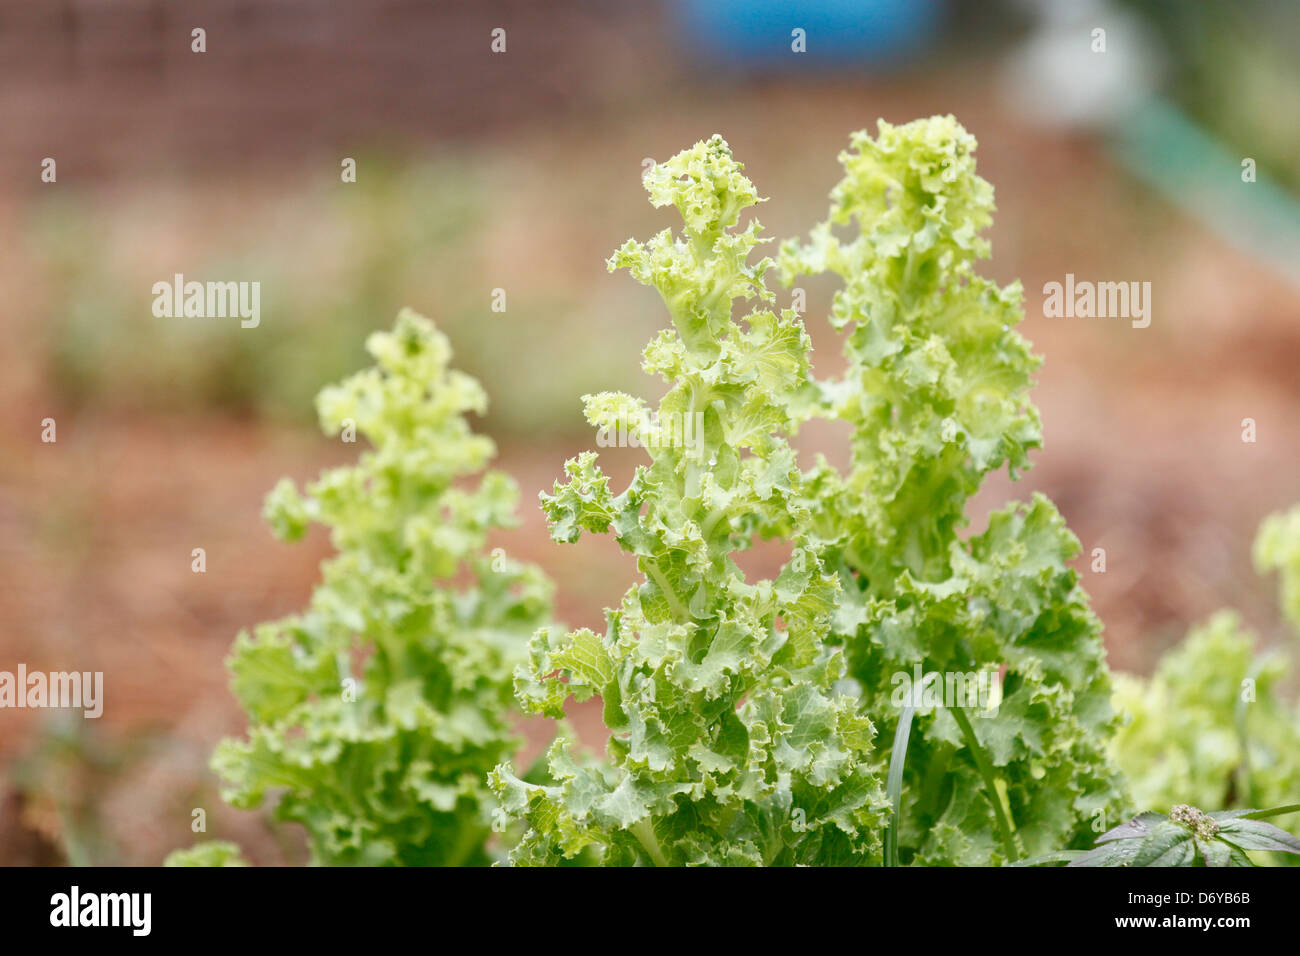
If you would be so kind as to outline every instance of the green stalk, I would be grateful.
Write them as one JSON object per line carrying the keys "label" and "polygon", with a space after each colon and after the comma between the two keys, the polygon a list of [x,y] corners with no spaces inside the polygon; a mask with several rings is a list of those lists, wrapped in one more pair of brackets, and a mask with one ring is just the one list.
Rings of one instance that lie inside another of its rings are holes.
{"label": "green stalk", "polygon": [[1009,861],[1013,862],[1019,858],[1008,814],[996,785],[996,778],[989,758],[979,743],[969,719],[963,708],[953,707],[949,709],[959,727],[983,780],[988,800],[992,806],[1003,847]]}
{"label": "green stalk", "polygon": [[[1234,722],[1241,752],[1241,759],[1236,771],[1236,782],[1238,797],[1244,805],[1250,806],[1255,802],[1250,761],[1249,739],[1247,731],[1247,713],[1245,701],[1239,693],[1235,705]],[[1255,660],[1249,669],[1247,675],[1252,681],[1258,678],[1261,661]]]}
{"label": "green stalk", "polygon": [[896,730],[891,753],[887,782],[887,796],[892,808],[892,814],[885,838],[884,866],[899,867],[898,850],[898,834],[901,798],[901,789],[907,748],[914,711],[914,702],[909,699],[903,706]]}
{"label": "green stalk", "polygon": [[728,516],[729,511],[729,507],[725,506],[719,506],[711,511],[706,517],[701,527],[701,534],[706,539],[709,537],[719,521]]}
{"label": "green stalk", "polygon": [[646,572],[663,593],[675,619],[681,622],[687,622],[690,618],[685,607],[666,576],[653,560],[648,559],[644,561]]}
{"label": "green stalk", "polygon": [[654,832],[651,818],[646,817],[632,826],[630,830],[647,853],[657,867],[668,867],[669,863],[664,855]]}

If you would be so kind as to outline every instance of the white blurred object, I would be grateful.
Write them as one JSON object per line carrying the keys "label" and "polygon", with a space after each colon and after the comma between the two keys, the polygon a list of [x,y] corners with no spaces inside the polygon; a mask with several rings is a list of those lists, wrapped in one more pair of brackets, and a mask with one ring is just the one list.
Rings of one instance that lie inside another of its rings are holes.
{"label": "white blurred object", "polygon": [[[1021,5],[1035,14],[1039,23],[1031,37],[1011,55],[1000,76],[1004,93],[1013,108],[1028,120],[1045,126],[1097,128],[1110,126],[1130,116],[1153,92],[1163,71],[1163,57],[1155,38],[1138,17],[1103,0],[1020,0]],[[1104,53],[1094,49],[1098,44],[1093,31],[1104,30]]]}
{"label": "white blurred object", "polygon": [[[1225,148],[1174,104],[1165,101],[1155,90],[1164,68],[1164,57],[1149,29],[1133,15],[1102,0],[1018,0],[1039,21],[1035,33],[1010,57],[1002,77],[1004,92],[1013,108],[1032,122],[1057,129],[1097,133],[1111,155],[1140,181],[1228,242],[1300,287],[1300,203],[1261,173],[1248,185],[1241,175],[1243,153]],[[1094,52],[1094,30],[1105,29],[1105,52]]]}

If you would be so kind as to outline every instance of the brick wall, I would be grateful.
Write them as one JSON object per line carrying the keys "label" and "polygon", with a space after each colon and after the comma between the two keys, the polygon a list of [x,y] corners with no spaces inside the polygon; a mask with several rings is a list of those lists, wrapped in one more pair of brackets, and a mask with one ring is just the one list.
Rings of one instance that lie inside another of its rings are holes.
{"label": "brick wall", "polygon": [[[508,0],[359,0],[347,3],[312,0],[24,0],[0,0],[0,172],[31,171],[34,156],[57,155],[61,180],[73,174],[92,176],[129,163],[224,163],[316,146],[375,145],[379,136],[438,140],[490,132],[495,127],[604,106],[665,78],[672,47],[657,27],[662,15],[656,0]],[[494,26],[507,28],[507,55],[495,57],[488,48]],[[193,27],[206,29],[207,53],[190,50]]]}

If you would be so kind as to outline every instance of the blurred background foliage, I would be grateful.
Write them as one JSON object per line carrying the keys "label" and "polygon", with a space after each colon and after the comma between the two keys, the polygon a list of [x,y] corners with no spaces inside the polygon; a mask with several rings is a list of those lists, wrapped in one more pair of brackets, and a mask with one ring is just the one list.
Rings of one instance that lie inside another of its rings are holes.
{"label": "blurred background foliage", "polygon": [[[361,156],[359,182],[341,190],[336,178],[317,177],[292,191],[269,194],[238,222],[220,223],[225,197],[191,193],[179,185],[145,190],[127,200],[112,218],[99,218],[93,198],[76,194],[38,205],[24,234],[29,255],[47,271],[51,382],[71,409],[107,403],[143,411],[164,407],[188,413],[219,411],[310,424],[314,392],[364,363],[364,338],[381,320],[411,302],[427,303],[460,347],[463,368],[482,379],[494,401],[495,424],[504,431],[544,431],[574,404],[571,374],[599,383],[599,356],[585,339],[583,320],[596,324],[581,290],[542,274],[530,288],[530,301],[510,303],[509,290],[518,274],[510,262],[491,262],[493,244],[510,242],[511,215],[493,202],[492,179],[503,176],[518,185],[520,170],[488,167],[460,152],[415,165]],[[262,283],[264,326],[233,335],[234,320],[158,322],[141,309],[140,291],[176,269],[201,282],[206,277],[254,277]],[[489,307],[494,288],[506,289],[506,309],[528,310],[530,321],[505,331],[506,319]],[[149,324],[149,348],[121,330]],[[212,222],[212,229],[194,229],[194,222]],[[495,270],[503,286],[490,286]],[[566,376],[552,373],[563,362]]]}
{"label": "blurred background foliage", "polygon": [[1178,3],[1167,0],[1123,0],[1123,5],[1138,13],[1160,41],[1168,72],[1161,89],[1224,144],[1247,144],[1262,168],[1294,191],[1300,184],[1300,124],[1284,120],[1300,102],[1300,66],[1294,53],[1300,46],[1300,19],[1294,4],[1260,0],[1243,0],[1229,4],[1209,2]]}

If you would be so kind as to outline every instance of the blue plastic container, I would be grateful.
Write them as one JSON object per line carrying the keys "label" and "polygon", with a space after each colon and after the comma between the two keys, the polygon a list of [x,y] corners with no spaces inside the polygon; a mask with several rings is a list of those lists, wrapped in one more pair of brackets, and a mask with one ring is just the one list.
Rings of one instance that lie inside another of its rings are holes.
{"label": "blue plastic container", "polygon": [[[941,18],[943,0],[717,0],[677,0],[678,21],[686,39],[708,56],[750,66],[802,68],[863,64],[886,65],[919,51],[935,34]],[[794,30],[803,29],[806,53],[793,52]]]}

